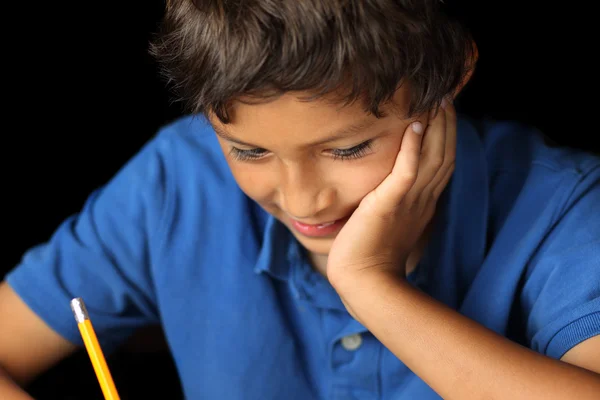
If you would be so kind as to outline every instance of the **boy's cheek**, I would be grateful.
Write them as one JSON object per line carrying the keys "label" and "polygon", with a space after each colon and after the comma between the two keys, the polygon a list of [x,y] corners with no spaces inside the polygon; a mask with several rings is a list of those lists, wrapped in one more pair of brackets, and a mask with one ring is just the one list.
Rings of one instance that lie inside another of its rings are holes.
{"label": "boy's cheek", "polygon": [[[390,152],[390,154],[384,154],[372,155],[372,158],[363,162],[361,166],[346,167],[342,166],[335,169],[335,175],[329,179],[335,183],[340,203],[347,205],[352,205],[355,209],[365,196],[379,186],[392,170],[395,159],[395,153]],[[341,162],[342,165],[347,162]]]}
{"label": "boy's cheek", "polygon": [[230,168],[233,176],[241,190],[248,196],[259,203],[270,202],[270,198],[272,197],[276,187],[276,184],[268,172],[258,170],[254,171],[255,168],[246,168],[234,165],[236,162],[230,162]]}

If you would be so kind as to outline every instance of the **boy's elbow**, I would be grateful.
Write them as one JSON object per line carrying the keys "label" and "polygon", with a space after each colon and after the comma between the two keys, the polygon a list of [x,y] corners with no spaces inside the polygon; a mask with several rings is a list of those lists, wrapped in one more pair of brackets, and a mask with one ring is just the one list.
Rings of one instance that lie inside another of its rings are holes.
{"label": "boy's elbow", "polygon": [[32,400],[32,397],[27,394],[25,390],[22,389],[0,364],[0,398],[4,399],[21,400]]}
{"label": "boy's elbow", "polygon": [[76,350],[76,346],[68,341],[53,330],[36,314],[29,308],[6,282],[0,282],[0,366],[5,380],[9,378],[21,386],[29,384],[38,376],[71,354]]}

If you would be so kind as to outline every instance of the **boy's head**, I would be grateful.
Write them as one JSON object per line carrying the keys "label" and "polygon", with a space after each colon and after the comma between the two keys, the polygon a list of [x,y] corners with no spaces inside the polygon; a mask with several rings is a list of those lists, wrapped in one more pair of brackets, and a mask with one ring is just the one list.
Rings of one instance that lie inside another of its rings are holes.
{"label": "boy's head", "polygon": [[442,98],[458,88],[468,72],[466,67],[473,54],[472,41],[463,27],[440,11],[441,0],[169,0],[161,32],[152,46],[152,53],[158,58],[165,76],[191,111],[206,114],[211,112],[223,122],[230,122],[230,105],[235,100],[266,101],[288,92],[302,92],[307,99],[326,94],[336,94],[335,99],[340,105],[359,100],[368,112],[380,117],[380,106],[391,98],[400,85],[409,85],[411,94],[408,109],[400,110],[409,117],[430,110],[440,103]]}
{"label": "boy's head", "polygon": [[436,0],[170,0],[162,32],[152,46],[165,74],[192,112],[205,114],[213,125],[234,176],[243,191],[286,225],[312,254],[326,255],[337,232],[365,195],[375,188],[391,171],[405,128],[415,119],[427,120],[430,111],[436,109],[444,96],[458,91],[468,75],[474,52],[472,41],[463,28],[442,14]]}

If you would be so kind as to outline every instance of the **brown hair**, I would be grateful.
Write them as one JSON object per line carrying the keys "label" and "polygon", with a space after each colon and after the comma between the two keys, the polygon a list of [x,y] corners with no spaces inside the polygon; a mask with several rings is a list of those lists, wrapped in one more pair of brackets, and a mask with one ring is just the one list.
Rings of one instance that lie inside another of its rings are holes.
{"label": "brown hair", "polygon": [[194,113],[214,112],[223,123],[229,122],[228,106],[232,100],[243,98],[268,99],[289,91],[301,91],[313,94],[312,99],[325,94],[339,93],[341,102],[349,103],[358,99],[364,102],[366,111],[380,117],[380,105],[389,100],[400,85],[408,82],[410,86],[409,116],[437,107],[444,96],[455,91],[469,73],[469,61],[474,55],[473,42],[465,28],[442,12],[439,0],[170,0],[160,29],[150,48],[151,52],[158,60],[162,73],[181,101]]}

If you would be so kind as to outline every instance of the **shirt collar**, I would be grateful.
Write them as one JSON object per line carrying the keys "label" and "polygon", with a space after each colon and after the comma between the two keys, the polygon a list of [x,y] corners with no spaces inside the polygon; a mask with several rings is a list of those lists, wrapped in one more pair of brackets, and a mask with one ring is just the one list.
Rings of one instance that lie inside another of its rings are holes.
{"label": "shirt collar", "polygon": [[432,237],[423,260],[426,268],[421,268],[417,280],[422,283],[421,287],[427,292],[435,295],[437,299],[453,307],[459,307],[465,292],[475,277],[484,259],[488,239],[489,187],[488,168],[485,150],[478,128],[465,118],[459,118],[457,129],[456,167],[453,176],[439,201],[442,208],[439,224],[440,231]]}
{"label": "shirt collar", "polygon": [[269,215],[267,219],[265,228],[263,234],[262,246],[255,265],[254,270],[257,274],[265,272],[277,279],[287,281],[291,275],[291,267],[292,261],[297,255],[297,249],[290,245],[296,240],[287,228],[273,216]]}
{"label": "shirt collar", "polygon": [[299,300],[317,307],[345,311],[345,308],[338,295],[326,279],[312,268],[306,258],[300,245],[290,231],[283,224],[270,215],[267,220],[263,236],[263,243],[254,270],[257,274],[265,273],[276,279],[286,282],[295,297]]}

